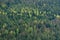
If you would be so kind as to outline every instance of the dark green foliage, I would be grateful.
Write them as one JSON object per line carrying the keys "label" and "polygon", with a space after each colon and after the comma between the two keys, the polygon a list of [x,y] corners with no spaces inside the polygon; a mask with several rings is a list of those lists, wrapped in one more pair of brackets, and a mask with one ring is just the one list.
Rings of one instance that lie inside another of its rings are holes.
{"label": "dark green foliage", "polygon": [[60,40],[60,7],[59,9],[60,5],[60,1],[59,3],[60,0],[0,0],[0,40]]}

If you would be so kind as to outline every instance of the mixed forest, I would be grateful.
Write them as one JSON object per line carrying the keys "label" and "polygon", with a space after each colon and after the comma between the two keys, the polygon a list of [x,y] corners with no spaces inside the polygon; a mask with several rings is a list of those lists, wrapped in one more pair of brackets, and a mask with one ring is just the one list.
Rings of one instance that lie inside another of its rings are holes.
{"label": "mixed forest", "polygon": [[60,0],[0,0],[0,40],[60,40]]}

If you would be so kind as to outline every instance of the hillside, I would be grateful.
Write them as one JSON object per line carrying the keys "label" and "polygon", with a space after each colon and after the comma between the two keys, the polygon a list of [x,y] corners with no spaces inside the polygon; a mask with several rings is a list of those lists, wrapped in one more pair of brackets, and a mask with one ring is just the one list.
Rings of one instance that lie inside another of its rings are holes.
{"label": "hillside", "polygon": [[60,0],[0,0],[0,40],[60,40]]}

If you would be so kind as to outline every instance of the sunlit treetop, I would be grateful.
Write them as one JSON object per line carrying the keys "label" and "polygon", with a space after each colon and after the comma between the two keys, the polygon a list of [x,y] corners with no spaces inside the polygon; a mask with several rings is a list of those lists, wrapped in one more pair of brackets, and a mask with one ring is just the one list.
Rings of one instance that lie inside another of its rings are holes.
{"label": "sunlit treetop", "polygon": [[60,18],[60,15],[56,15],[56,18]]}

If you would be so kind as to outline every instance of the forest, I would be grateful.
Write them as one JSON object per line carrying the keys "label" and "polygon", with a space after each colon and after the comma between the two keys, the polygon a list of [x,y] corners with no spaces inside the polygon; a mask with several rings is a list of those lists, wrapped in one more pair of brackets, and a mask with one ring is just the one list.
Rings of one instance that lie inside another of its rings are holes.
{"label": "forest", "polygon": [[0,40],[60,40],[60,0],[0,0]]}

